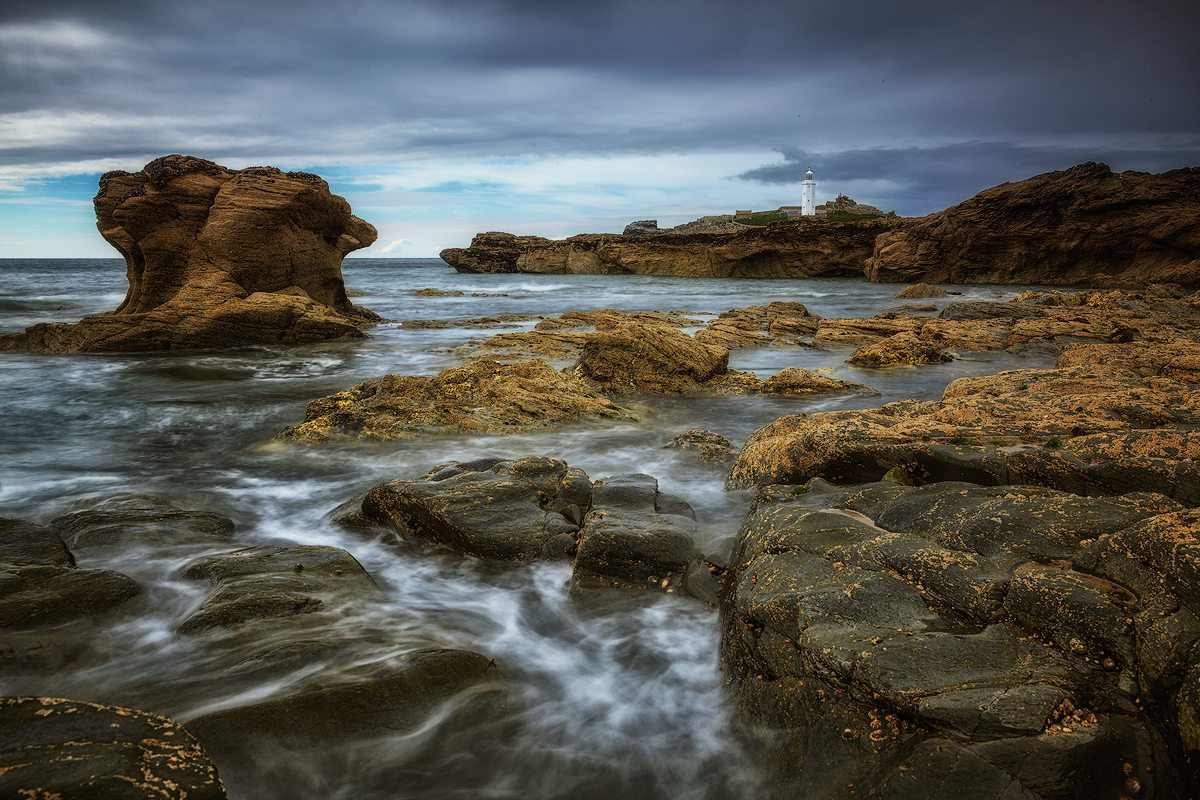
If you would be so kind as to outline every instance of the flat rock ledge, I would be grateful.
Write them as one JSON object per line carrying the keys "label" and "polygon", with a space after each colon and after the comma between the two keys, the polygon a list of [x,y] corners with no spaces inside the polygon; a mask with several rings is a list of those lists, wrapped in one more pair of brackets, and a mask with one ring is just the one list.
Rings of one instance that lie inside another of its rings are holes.
{"label": "flat rock ledge", "polygon": [[340,269],[344,255],[375,242],[376,229],[352,214],[348,202],[333,194],[320,176],[265,167],[232,170],[200,158],[172,154],[149,163],[138,173],[119,171],[104,173],[94,202],[99,232],[125,259],[130,290],[117,310],[85,317],[77,323],[41,323],[21,332],[0,337],[0,350],[24,349],[45,353],[158,350],[300,343],[367,336],[361,328],[381,320],[378,316],[349,302]]}
{"label": "flat rock ledge", "polygon": [[727,488],[803,483],[816,476],[840,484],[870,483],[888,475],[913,485],[960,479],[986,485],[1031,483],[1093,497],[1143,490],[1159,492],[1189,506],[1200,505],[1200,394],[1200,346],[1187,341],[1156,347],[1131,344],[1082,346],[1065,351],[1055,369],[1006,371],[993,376],[959,379],[949,384],[939,402],[902,401],[871,410],[785,416],[751,434],[727,478]]}
{"label": "flat rock ledge", "polygon": [[1195,340],[1200,314],[1200,292],[1187,295],[1177,286],[1154,285],[1139,291],[1026,292],[1007,302],[959,301],[948,303],[936,317],[902,311],[886,311],[868,318],[820,319],[811,343],[819,348],[856,347],[880,343],[901,333],[915,337],[924,345],[945,351],[1033,353],[1060,353],[1071,345],[1139,342],[1157,346],[1177,340]]}
{"label": "flat rock ledge", "polygon": [[1155,492],[1092,499],[1036,486],[983,486],[955,481],[910,488],[886,481],[841,489],[816,478],[804,486],[776,485],[760,490],[740,533],[725,577],[721,654],[741,717],[771,741],[780,797],[846,798],[866,786],[886,797],[1196,797],[1200,671],[1200,603],[1195,576],[1200,574],[1200,513]]}
{"label": "flat rock ledge", "polygon": [[380,441],[419,438],[454,432],[512,433],[561,424],[590,420],[635,418],[630,412],[597,395],[592,385],[556,370],[542,360],[506,365],[490,360],[482,360],[463,367],[448,369],[431,378],[389,375],[377,380],[363,382],[352,389],[312,401],[307,405],[304,422],[278,433],[275,440],[322,444],[355,441]]}

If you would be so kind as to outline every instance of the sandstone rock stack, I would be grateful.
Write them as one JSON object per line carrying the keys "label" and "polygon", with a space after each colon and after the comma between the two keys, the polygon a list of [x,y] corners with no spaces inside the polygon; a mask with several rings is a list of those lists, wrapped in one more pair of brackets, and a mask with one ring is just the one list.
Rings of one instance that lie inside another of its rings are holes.
{"label": "sandstone rock stack", "polygon": [[265,167],[232,170],[200,158],[176,155],[156,159],[138,173],[106,172],[94,201],[99,232],[125,257],[129,286],[126,298],[115,311],[90,316],[74,324],[39,324],[22,333],[0,338],[0,349],[27,348],[36,352],[131,351],[307,342],[366,336],[358,327],[379,317],[350,303],[340,274],[343,256],[375,242],[375,228],[352,214],[348,202],[333,194],[320,176]]}

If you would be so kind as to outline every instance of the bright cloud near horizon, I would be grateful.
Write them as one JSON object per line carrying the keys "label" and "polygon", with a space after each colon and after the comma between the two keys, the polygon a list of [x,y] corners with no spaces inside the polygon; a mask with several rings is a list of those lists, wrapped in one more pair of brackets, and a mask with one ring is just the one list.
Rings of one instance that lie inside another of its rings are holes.
{"label": "bright cloud near horizon", "polygon": [[0,14],[0,258],[116,257],[95,229],[91,199],[101,172],[138,169],[157,156],[183,152],[236,168],[264,164],[321,174],[380,234],[377,245],[355,254],[364,257],[431,257],[488,229],[556,237],[585,232],[618,232],[633,219],[657,219],[664,228],[706,215],[797,204],[805,170],[816,172],[819,202],[841,193],[907,217],[954,205],[991,186],[1088,161],[1106,162],[1115,170],[1159,171],[1200,165],[1200,8],[1191,0],[884,2],[593,0],[352,0],[336,3],[307,0],[6,0]]}

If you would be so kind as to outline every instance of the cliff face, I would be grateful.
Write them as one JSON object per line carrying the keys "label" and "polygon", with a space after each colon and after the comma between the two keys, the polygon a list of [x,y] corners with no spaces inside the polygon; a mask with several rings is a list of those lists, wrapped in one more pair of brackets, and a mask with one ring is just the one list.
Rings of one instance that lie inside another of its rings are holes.
{"label": "cliff face", "polygon": [[1156,175],[1136,172],[1113,173],[1105,164],[1088,163],[1066,170],[1043,174],[1024,181],[992,187],[961,204],[880,236],[866,265],[867,278],[876,282],[1027,283],[1069,284],[1095,282],[1108,285],[1146,285],[1154,283],[1176,283],[1188,286],[1200,286],[1200,168],[1185,168]]}
{"label": "cliff face", "polygon": [[348,202],[332,193],[319,176],[260,166],[236,171],[196,157],[174,155],[154,160],[138,173],[114,172],[104,174],[94,201],[99,232],[125,257],[129,287],[126,298],[115,311],[86,317],[76,324],[39,324],[23,333],[0,337],[0,349],[26,348],[42,352],[137,350],[230,346],[277,342],[295,343],[364,335],[357,326],[378,317],[349,303],[340,271],[344,255],[375,242],[376,229],[352,214]]}
{"label": "cliff face", "polygon": [[585,234],[558,241],[531,236],[519,236],[498,232],[481,233],[474,238],[469,248],[446,249],[439,255],[460,273],[509,272],[544,274],[644,274],[670,276],[773,278],[778,277],[825,277],[861,275],[879,234],[899,228],[906,222],[895,217],[860,222],[838,223],[797,220],[730,234],[697,233],[661,234],[650,236]]}

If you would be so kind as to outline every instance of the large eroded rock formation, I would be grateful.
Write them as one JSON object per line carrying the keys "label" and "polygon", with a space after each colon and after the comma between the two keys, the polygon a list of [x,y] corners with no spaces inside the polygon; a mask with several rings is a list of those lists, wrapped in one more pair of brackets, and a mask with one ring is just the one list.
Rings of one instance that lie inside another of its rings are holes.
{"label": "large eroded rock formation", "polygon": [[131,351],[234,346],[265,343],[298,343],[365,336],[358,326],[379,318],[349,302],[341,274],[342,257],[375,241],[375,228],[352,214],[348,202],[333,194],[320,176],[265,167],[231,170],[201,158],[174,155],[154,160],[138,173],[106,172],[94,201],[99,232],[125,257],[129,292],[117,310],[87,317],[74,324],[55,323],[35,325],[23,333],[0,337],[0,349],[27,348],[36,352]]}
{"label": "large eroded rock formation", "polygon": [[559,241],[499,232],[478,233],[469,247],[443,250],[440,257],[461,273],[612,274],[638,274],[713,277],[745,277],[756,278],[861,276],[865,260],[871,255],[876,237],[905,223],[901,219],[890,217],[867,221],[844,223],[795,220],[733,233],[665,233],[652,236],[604,234],[583,234]]}
{"label": "large eroded rock formation", "polygon": [[1094,281],[1138,287],[1154,283],[1200,284],[1200,233],[1195,222],[1200,213],[1200,168],[1185,168],[1155,175],[1130,171],[1114,174],[1106,164],[1089,163],[988,189],[961,204],[926,217],[915,224],[883,233],[876,241],[873,256],[866,262],[868,279],[879,282],[1076,284]]}

